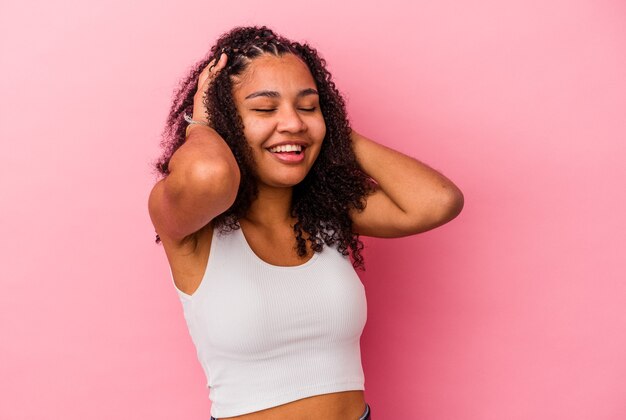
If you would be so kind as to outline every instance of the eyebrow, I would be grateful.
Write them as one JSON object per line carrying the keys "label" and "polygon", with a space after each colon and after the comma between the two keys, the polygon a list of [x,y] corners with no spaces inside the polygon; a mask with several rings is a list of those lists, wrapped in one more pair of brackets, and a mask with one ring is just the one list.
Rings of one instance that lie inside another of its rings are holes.
{"label": "eyebrow", "polygon": [[[280,93],[276,91],[262,90],[263,91],[258,91],[251,94],[245,97],[245,99],[249,99],[262,96],[265,97],[276,98],[280,98]],[[319,95],[317,91],[311,88],[307,88],[300,91],[297,95],[297,97],[301,97],[314,94]]]}

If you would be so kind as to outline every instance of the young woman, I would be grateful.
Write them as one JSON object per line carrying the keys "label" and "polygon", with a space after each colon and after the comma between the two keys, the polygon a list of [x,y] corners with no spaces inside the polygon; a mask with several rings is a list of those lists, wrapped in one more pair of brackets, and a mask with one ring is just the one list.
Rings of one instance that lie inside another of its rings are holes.
{"label": "young woman", "polygon": [[366,319],[365,291],[354,268],[364,268],[360,235],[390,238],[416,234],[440,226],[457,216],[463,207],[463,195],[449,179],[416,160],[370,140],[350,128],[342,98],[315,48],[283,38],[266,27],[238,27],[220,37],[206,59],[197,64],[182,84],[172,105],[162,145],[165,152],[155,166],[163,178],[155,184],[149,198],[150,216],[170,264],[172,276],[199,359],[207,377],[212,419],[289,420],[320,418],[327,420],[371,419],[371,409],[365,400],[359,341]]}

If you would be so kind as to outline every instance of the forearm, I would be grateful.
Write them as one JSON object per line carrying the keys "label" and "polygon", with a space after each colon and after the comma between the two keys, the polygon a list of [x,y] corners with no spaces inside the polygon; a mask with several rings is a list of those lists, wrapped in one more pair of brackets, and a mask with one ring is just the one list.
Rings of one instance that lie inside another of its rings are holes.
{"label": "forearm", "polygon": [[352,134],[353,146],[358,163],[364,172],[375,180],[379,186],[398,208],[407,214],[419,218],[427,217],[434,220],[449,220],[455,217],[461,210],[463,206],[463,194],[453,182],[435,170],[413,158],[375,142],[357,133],[353,129]]}
{"label": "forearm", "polygon": [[217,209],[219,214],[230,206],[236,198],[240,182],[240,173],[238,165],[232,152],[221,136],[211,128],[198,125],[189,130],[189,134],[184,143],[173,155],[169,165],[170,173],[165,180],[165,195],[172,202],[187,202],[190,209],[208,214]]}
{"label": "forearm", "polygon": [[184,144],[173,154],[169,164],[170,176],[174,174],[177,176],[185,177],[193,174],[198,175],[198,172],[209,172],[213,169],[222,169],[230,173],[234,176],[239,174],[239,168],[230,148],[219,134],[211,128],[205,126],[193,124],[190,128]]}

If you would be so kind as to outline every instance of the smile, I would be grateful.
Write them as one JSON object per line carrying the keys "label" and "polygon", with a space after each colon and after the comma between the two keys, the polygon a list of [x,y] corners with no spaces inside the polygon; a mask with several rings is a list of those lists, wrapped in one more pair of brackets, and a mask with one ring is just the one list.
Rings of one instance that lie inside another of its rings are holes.
{"label": "smile", "polygon": [[303,161],[305,157],[305,153],[304,151],[306,148],[299,145],[282,145],[267,149],[272,155],[278,161],[282,163],[295,164],[299,163]]}
{"label": "smile", "polygon": [[274,153],[279,152],[295,152],[298,154],[303,150],[303,146],[302,146],[298,144],[284,144],[286,145],[281,145],[273,147],[268,149],[269,151]]}

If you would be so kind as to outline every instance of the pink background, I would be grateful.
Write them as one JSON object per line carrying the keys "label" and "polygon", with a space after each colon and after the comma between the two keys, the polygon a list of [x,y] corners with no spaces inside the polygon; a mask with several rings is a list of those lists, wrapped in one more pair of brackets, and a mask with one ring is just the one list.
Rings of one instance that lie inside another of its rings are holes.
{"label": "pink background", "polygon": [[155,179],[150,172],[174,87],[192,63],[201,58],[219,35],[235,25],[267,24],[290,38],[309,41],[321,51],[347,101],[353,127],[370,138],[422,160],[450,177],[465,192],[465,211],[449,225],[421,235],[392,240],[365,238],[367,272],[360,273],[368,294],[368,322],[362,340],[367,397],[375,419],[554,420],[616,420],[626,418],[626,196],[626,5],[619,1],[432,1],[365,3],[361,1],[267,2],[66,1],[2,2],[0,17],[2,52],[0,129],[3,153],[0,166],[2,289],[0,300],[0,419],[208,419],[210,406],[203,376],[171,281],[162,247],[155,244],[146,201]]}

